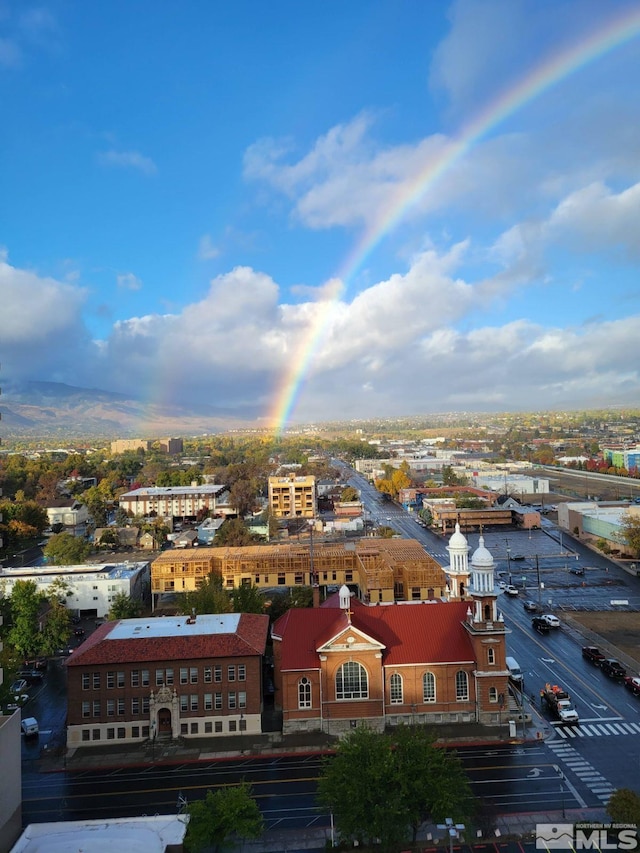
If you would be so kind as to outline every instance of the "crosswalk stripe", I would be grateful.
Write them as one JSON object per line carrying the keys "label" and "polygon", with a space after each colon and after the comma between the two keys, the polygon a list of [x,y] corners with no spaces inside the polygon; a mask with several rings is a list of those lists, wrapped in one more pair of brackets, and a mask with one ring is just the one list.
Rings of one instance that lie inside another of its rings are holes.
{"label": "crosswalk stripe", "polygon": [[640,732],[640,727],[635,723],[627,723],[626,722],[619,724],[622,726],[631,734],[636,734]]}
{"label": "crosswalk stripe", "polygon": [[603,727],[607,729],[611,732],[615,734],[618,734],[617,730],[614,728],[613,724],[608,723],[603,725]]}

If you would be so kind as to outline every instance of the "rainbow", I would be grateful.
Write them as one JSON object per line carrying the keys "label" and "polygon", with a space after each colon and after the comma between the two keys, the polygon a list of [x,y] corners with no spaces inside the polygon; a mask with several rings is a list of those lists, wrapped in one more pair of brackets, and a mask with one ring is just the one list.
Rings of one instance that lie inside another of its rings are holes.
{"label": "rainbow", "polygon": [[381,240],[428,191],[442,175],[492,129],[556,84],[640,34],[640,10],[637,6],[630,11],[610,20],[607,25],[593,32],[585,39],[547,58],[510,88],[502,91],[498,97],[472,119],[417,176],[410,186],[399,191],[386,210],[362,234],[342,264],[319,303],[319,308],[306,337],[292,355],[279,387],[271,414],[268,419],[278,433],[282,432],[289,420],[305,378],[333,314],[346,289],[347,284]]}

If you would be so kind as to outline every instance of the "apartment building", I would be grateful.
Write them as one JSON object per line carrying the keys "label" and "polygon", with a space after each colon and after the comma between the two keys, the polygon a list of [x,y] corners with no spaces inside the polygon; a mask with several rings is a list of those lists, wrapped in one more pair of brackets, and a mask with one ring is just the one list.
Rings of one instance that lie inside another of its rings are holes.
{"label": "apartment building", "polygon": [[151,515],[163,517],[194,519],[200,510],[207,509],[213,516],[216,512],[218,503],[224,500],[228,488],[223,485],[203,484],[199,485],[168,487],[144,487],[123,494],[118,498],[120,507],[134,516],[141,516],[145,517]]}
{"label": "apartment building", "polygon": [[312,476],[275,476],[269,478],[268,484],[269,494],[269,507],[276,518],[306,518],[313,519],[317,514],[316,478]]}

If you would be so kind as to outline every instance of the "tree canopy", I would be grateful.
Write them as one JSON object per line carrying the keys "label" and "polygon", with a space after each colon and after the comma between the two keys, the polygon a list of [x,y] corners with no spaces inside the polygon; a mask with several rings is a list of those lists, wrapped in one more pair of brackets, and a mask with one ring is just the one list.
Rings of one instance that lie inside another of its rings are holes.
{"label": "tree canopy", "polygon": [[632,790],[623,788],[615,790],[607,803],[607,811],[612,820],[617,823],[626,823],[640,825],[640,794]]}
{"label": "tree canopy", "polygon": [[640,558],[640,517],[627,512],[622,516],[621,525],[621,531],[624,538],[636,558]]}
{"label": "tree canopy", "polygon": [[419,826],[428,817],[435,822],[451,816],[455,821],[466,820],[472,812],[473,801],[469,784],[459,759],[454,753],[435,747],[431,737],[424,728],[401,726],[390,735],[382,735],[362,726],[348,734],[339,744],[334,757],[326,759],[318,787],[318,797],[321,804],[332,811],[341,838],[369,845],[377,839],[386,851],[407,840],[410,833],[415,838]]}
{"label": "tree canopy", "polygon": [[108,620],[114,620],[140,617],[142,609],[140,602],[132,598],[123,591],[122,591],[113,596],[108,615]]}
{"label": "tree canopy", "polygon": [[184,844],[188,853],[197,853],[206,849],[220,850],[232,839],[244,839],[259,838],[264,832],[264,822],[257,804],[251,793],[251,788],[248,783],[243,782],[239,785],[220,788],[214,792],[208,790],[203,800],[194,801],[187,806],[189,821]]}
{"label": "tree canopy", "polygon": [[62,532],[51,537],[44,549],[44,553],[50,563],[57,565],[69,565],[80,564],[84,562],[92,550],[91,544],[66,532]]}

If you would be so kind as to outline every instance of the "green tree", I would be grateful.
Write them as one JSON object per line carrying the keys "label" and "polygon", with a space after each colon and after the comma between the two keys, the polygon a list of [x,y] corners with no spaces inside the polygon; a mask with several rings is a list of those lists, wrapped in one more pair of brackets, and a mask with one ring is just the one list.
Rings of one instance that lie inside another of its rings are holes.
{"label": "green tree", "polygon": [[627,512],[622,517],[620,526],[622,535],[627,544],[632,551],[635,558],[640,558],[640,516]]}
{"label": "green tree", "polygon": [[197,590],[184,593],[181,597],[178,607],[181,613],[189,616],[194,610],[196,614],[210,614],[231,612],[232,607],[230,595],[223,587],[222,577],[218,574],[210,573],[206,580]]}
{"label": "green tree", "polygon": [[220,850],[227,846],[236,846],[231,843],[237,839],[258,839],[264,832],[263,818],[256,802],[251,793],[251,788],[248,783],[243,782],[239,785],[220,788],[214,792],[208,790],[204,799],[195,801],[187,806],[189,820],[184,844],[188,853],[197,853],[206,849]]}
{"label": "green tree", "polygon": [[242,518],[254,512],[258,506],[257,497],[258,487],[254,480],[246,479],[238,479],[231,487],[229,491],[229,501],[232,507],[236,510],[239,517]]}
{"label": "green tree", "polygon": [[8,642],[25,658],[34,656],[38,653],[41,642],[39,626],[39,616],[42,608],[43,596],[38,590],[35,581],[24,581],[18,580],[14,585],[10,597],[11,627],[8,633]]}
{"label": "green tree", "polygon": [[255,544],[258,540],[248,529],[246,525],[241,518],[231,518],[224,521],[217,533],[213,542],[213,546],[227,546],[236,547]]}
{"label": "green tree", "polygon": [[90,544],[86,542],[82,539],[65,532],[62,532],[51,537],[44,549],[44,553],[48,561],[56,565],[71,565],[83,563],[91,552],[92,548]]}
{"label": "green tree", "polygon": [[618,823],[630,823],[640,826],[640,794],[630,789],[621,788],[614,791],[609,800],[607,806],[607,811],[613,822]]}
{"label": "green tree", "polygon": [[405,803],[392,750],[392,741],[388,736],[377,733],[362,725],[351,732],[338,743],[335,756],[325,760],[323,770],[318,782],[318,797],[321,804],[332,812],[340,837],[347,841],[356,840],[361,844],[373,844],[375,839],[379,839],[383,849],[388,850],[400,843],[407,837],[411,814]]}
{"label": "green tree", "polygon": [[[473,810],[473,800],[469,784],[459,759],[452,753],[434,746],[433,740],[423,728],[402,726],[389,735],[381,735],[365,727],[358,728],[339,743],[334,759],[326,759],[318,787],[320,802],[333,812],[341,838],[370,844],[377,838],[384,849],[390,849],[406,840],[411,830],[414,838],[421,823],[428,818],[436,822],[450,816],[456,821],[467,820]],[[379,809],[379,803],[385,803],[385,809]]]}
{"label": "green tree", "polygon": [[341,490],[340,500],[343,502],[356,502],[360,500],[360,495],[358,489],[351,486],[347,486]]}
{"label": "green tree", "polygon": [[67,643],[71,632],[71,623],[69,611],[54,592],[49,599],[50,605],[45,617],[40,640],[39,653],[46,655],[53,655],[56,650]]}
{"label": "green tree", "polygon": [[113,620],[135,618],[140,616],[142,609],[139,601],[132,598],[124,592],[120,592],[113,596],[108,615],[108,620]]}
{"label": "green tree", "polygon": [[253,613],[260,614],[264,613],[265,607],[265,600],[258,587],[251,585],[242,585],[234,588],[231,592],[231,599],[233,607],[233,611],[237,613]]}
{"label": "green tree", "polygon": [[82,502],[86,505],[90,515],[92,518],[96,528],[107,526],[108,514],[107,499],[103,491],[97,486],[91,487],[82,494]]}

